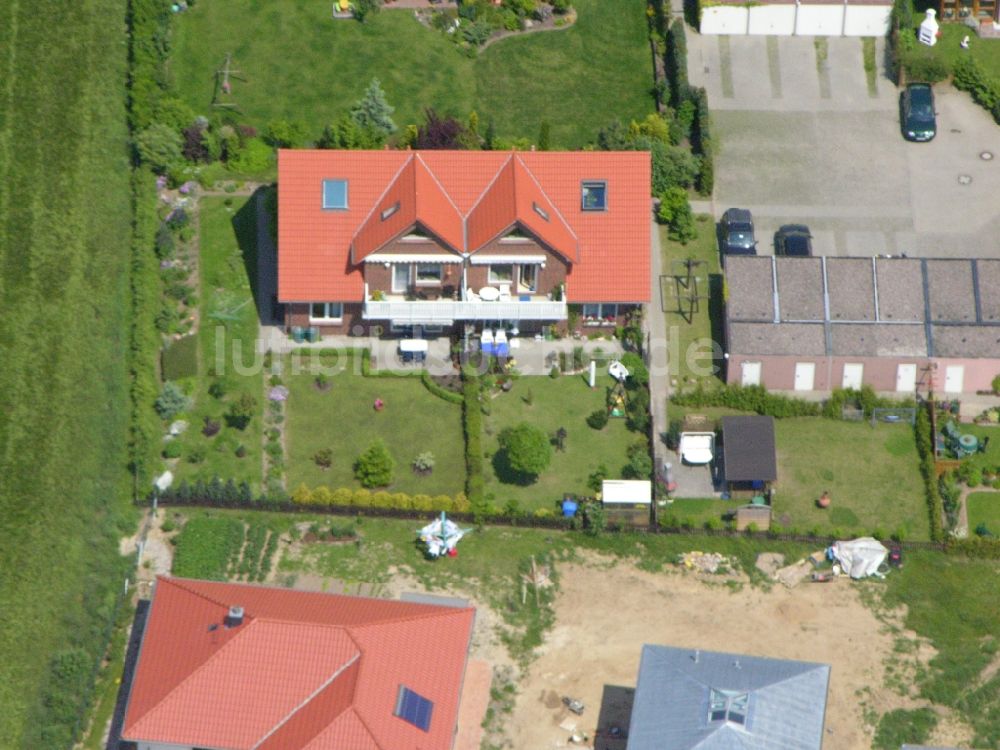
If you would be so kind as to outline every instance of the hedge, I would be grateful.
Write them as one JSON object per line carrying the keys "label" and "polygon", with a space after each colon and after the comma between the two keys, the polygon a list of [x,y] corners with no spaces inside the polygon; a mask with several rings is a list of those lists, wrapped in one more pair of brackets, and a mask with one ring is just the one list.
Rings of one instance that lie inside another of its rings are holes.
{"label": "hedge", "polygon": [[421,381],[430,393],[448,402],[458,404],[464,404],[464,395],[447,389],[437,384],[433,379],[429,371],[425,369],[421,374]]}
{"label": "hedge", "polygon": [[198,373],[198,337],[194,333],[174,341],[161,352],[161,372],[163,381],[174,381],[188,377],[196,377]]}
{"label": "hedge", "polygon": [[700,384],[693,391],[675,394],[671,399],[673,403],[680,406],[701,407],[722,407],[780,418],[812,416],[822,416],[821,404],[771,393],[761,386],[722,385],[707,390]]}
{"label": "hedge", "polygon": [[471,505],[465,494],[461,493],[453,497],[448,495],[433,496],[422,494],[414,495],[398,492],[359,490],[347,488],[331,489],[324,486],[310,488],[303,484],[296,488],[291,495],[291,502],[299,506],[322,506],[408,510],[423,511],[467,513],[471,511]]}
{"label": "hedge", "polygon": [[670,26],[666,41],[665,66],[671,93],[671,104],[676,110],[689,96],[689,88],[687,69],[687,48],[684,22],[678,18]]}
{"label": "hedge", "polygon": [[465,443],[466,477],[466,495],[474,512],[479,513],[484,510],[484,499],[485,483],[483,461],[482,434],[483,430],[482,409],[480,402],[481,386],[479,376],[468,368],[463,371],[463,428]]}
{"label": "hedge", "polygon": [[929,409],[934,408],[933,403],[925,403],[918,409],[914,426],[916,445],[920,461],[920,470],[924,481],[926,498],[928,509],[930,528],[930,538],[936,542],[941,542],[944,538],[944,531],[942,523],[943,513],[943,503],[940,493],[937,474],[935,468],[934,445],[934,437],[932,433]]}
{"label": "hedge", "polygon": [[866,418],[870,418],[876,408],[913,408],[917,402],[912,398],[897,399],[878,396],[870,385],[863,385],[861,389],[849,389],[837,388],[833,390],[829,399],[824,403],[822,411],[823,416],[834,418],[842,418],[843,408],[848,405],[861,410]]}
{"label": "hedge", "polygon": [[953,83],[956,88],[969,92],[974,100],[986,109],[990,111],[996,122],[1000,123],[1000,77],[990,75],[975,58],[966,55],[959,60],[954,69]]}
{"label": "hedge", "polygon": [[156,109],[165,94],[167,83],[165,66],[169,51],[169,29],[171,17],[171,0],[130,0],[127,20],[130,42],[129,55],[130,71],[129,94],[129,122],[133,134],[156,122]]}
{"label": "hedge", "polygon": [[710,195],[714,188],[714,143],[711,136],[711,127],[707,93],[704,88],[688,88],[690,99],[695,105],[695,115],[692,127],[691,141],[693,150],[700,158],[700,169],[696,186],[699,193],[703,195]]}
{"label": "hedge", "polygon": [[155,178],[147,167],[135,169],[132,176],[133,216],[130,277],[132,313],[129,356],[130,392],[129,464],[135,481],[134,492],[152,482],[152,472],[157,464],[156,456],[160,442],[161,425],[152,405],[159,394],[159,384],[155,365],[159,339],[155,322],[160,306],[160,280],[154,249],[155,235],[159,222],[156,210]]}

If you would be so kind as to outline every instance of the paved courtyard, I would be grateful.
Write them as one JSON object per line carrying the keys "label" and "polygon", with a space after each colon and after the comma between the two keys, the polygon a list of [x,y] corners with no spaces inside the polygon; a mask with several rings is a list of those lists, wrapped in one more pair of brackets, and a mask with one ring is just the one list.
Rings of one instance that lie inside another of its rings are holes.
{"label": "paved courtyard", "polygon": [[[689,33],[689,76],[692,84],[707,88],[717,146],[716,186],[713,209],[717,218],[729,206],[748,207],[755,215],[760,254],[771,254],[774,231],[783,223],[806,223],[813,231],[815,253],[827,255],[905,254],[930,257],[1000,256],[995,230],[1000,214],[1000,130],[986,111],[946,84],[936,86],[939,135],[927,144],[905,143],[899,132],[897,88],[880,72],[870,84],[863,66],[863,41],[849,38],[703,36]],[[878,39],[875,60],[884,61],[884,40]],[[979,154],[989,150],[997,157],[986,161]]]}

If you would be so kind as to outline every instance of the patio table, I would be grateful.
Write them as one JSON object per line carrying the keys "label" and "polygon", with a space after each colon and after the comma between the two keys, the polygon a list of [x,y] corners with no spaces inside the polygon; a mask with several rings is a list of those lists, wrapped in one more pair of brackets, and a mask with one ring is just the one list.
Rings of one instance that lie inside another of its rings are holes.
{"label": "patio table", "polygon": [[479,297],[484,301],[497,301],[500,297],[500,289],[493,287],[484,287],[479,290]]}

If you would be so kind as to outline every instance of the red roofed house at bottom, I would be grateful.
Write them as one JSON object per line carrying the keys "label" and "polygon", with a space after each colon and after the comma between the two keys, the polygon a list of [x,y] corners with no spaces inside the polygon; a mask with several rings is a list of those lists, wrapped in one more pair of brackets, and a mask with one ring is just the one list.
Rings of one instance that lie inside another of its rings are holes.
{"label": "red roofed house at bottom", "polygon": [[284,305],[286,328],[313,327],[326,334],[377,335],[416,327],[469,332],[503,323],[529,334],[553,326],[564,332],[571,316],[577,330],[620,325],[629,311],[650,300],[650,155],[646,152],[561,152],[280,150],[278,157],[278,301]]}
{"label": "red roofed house at bottom", "polygon": [[161,577],[157,581],[129,691],[121,738],[146,750],[452,750],[454,743],[475,611],[471,608],[305,592],[261,586]]}

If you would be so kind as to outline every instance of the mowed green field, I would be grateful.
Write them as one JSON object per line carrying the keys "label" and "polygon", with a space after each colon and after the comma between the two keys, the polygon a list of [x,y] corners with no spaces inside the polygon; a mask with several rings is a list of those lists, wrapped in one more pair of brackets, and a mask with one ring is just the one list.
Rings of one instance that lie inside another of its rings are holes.
{"label": "mowed green field", "polygon": [[[126,370],[131,216],[125,114],[126,50],[124,0],[0,2],[0,310],[0,642],[0,748],[66,748],[68,729],[52,724],[57,707],[45,713],[40,706],[52,655],[76,649],[73,660],[92,665],[103,648],[103,631],[124,578],[115,537],[130,524],[126,462],[127,409]],[[87,692],[86,680],[78,681],[76,695]]]}
{"label": "mowed green field", "polygon": [[651,62],[646,34],[645,3],[635,0],[576,0],[579,19],[573,28],[508,38],[493,44],[473,59],[466,56],[441,32],[424,27],[409,10],[384,10],[363,23],[331,19],[330,4],[311,0],[201,2],[175,19],[170,67],[172,88],[200,114],[209,115],[216,75],[229,53],[240,75],[232,80],[232,99],[242,117],[259,128],[280,117],[307,122],[312,139],[360,98],[372,76],[379,76],[400,127],[422,121],[424,108],[431,107],[465,121],[472,109],[478,112],[482,130],[492,117],[500,137],[537,139],[542,119],[551,122],[553,145],[574,148],[595,140],[598,129],[613,119],[640,119],[653,110]]}

